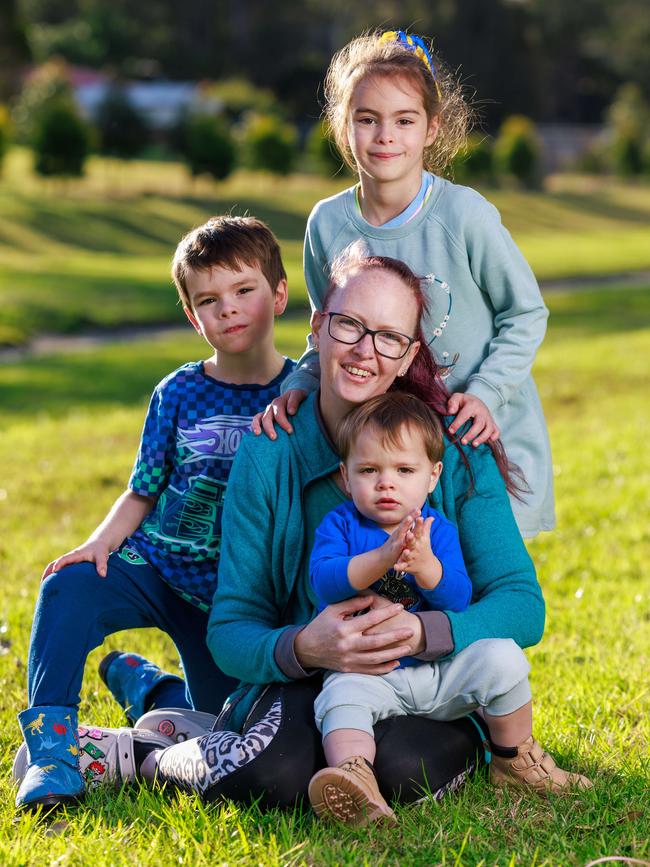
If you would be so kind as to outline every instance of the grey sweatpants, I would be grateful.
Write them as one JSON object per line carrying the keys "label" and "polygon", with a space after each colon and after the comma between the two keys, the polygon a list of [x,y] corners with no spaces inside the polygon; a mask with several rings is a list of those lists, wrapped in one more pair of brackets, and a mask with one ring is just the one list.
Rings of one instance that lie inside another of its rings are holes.
{"label": "grey sweatpants", "polygon": [[484,639],[470,645],[451,659],[400,668],[385,675],[372,675],[332,672],[326,675],[323,687],[314,704],[316,724],[324,737],[333,730],[345,728],[358,729],[373,734],[373,727],[379,720],[400,715],[416,715],[435,720],[448,721],[459,718],[480,707],[496,717],[512,713],[531,700],[531,692],[528,680],[529,665],[521,648],[512,639]]}

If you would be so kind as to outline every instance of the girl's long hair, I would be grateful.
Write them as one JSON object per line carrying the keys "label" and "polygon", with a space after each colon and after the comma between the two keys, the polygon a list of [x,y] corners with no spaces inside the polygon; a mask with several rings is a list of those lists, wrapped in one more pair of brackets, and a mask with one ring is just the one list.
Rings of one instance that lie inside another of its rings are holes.
{"label": "girl's long hair", "polygon": [[[416,332],[420,347],[405,375],[395,379],[389,390],[401,390],[417,397],[430,407],[439,416],[446,439],[456,447],[470,478],[469,493],[474,490],[474,481],[469,460],[461,444],[462,430],[452,435],[449,430],[447,406],[450,394],[440,374],[440,368],[433,356],[422,331],[421,323],[426,310],[426,299],[423,289],[423,281],[402,261],[388,257],[367,254],[361,242],[356,242],[341,253],[331,266],[330,281],[323,303],[325,312],[332,295],[352,277],[360,272],[374,270],[388,270],[403,281],[412,291],[416,307]],[[508,459],[502,441],[488,443],[506,486],[507,491],[519,500],[530,490],[521,469]]]}

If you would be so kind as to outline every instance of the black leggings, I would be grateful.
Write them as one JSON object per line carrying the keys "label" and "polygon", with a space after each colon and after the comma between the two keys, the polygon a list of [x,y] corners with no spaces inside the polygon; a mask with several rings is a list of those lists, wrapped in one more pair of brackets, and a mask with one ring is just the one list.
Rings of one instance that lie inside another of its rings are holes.
{"label": "black leggings", "polygon": [[[314,773],[325,765],[320,735],[314,724],[313,701],[323,685],[321,679],[316,677],[286,684],[275,684],[268,688],[249,718],[242,734],[220,730],[168,748],[159,756],[159,779],[187,790],[198,791],[207,802],[224,797],[246,803],[256,800],[264,807],[291,807],[307,795],[308,784]],[[381,791],[387,799],[407,803],[416,801],[429,791],[436,798],[457,787],[484,762],[482,739],[476,726],[468,717],[452,722],[437,722],[410,716],[383,720],[375,728],[377,751],[375,768]]]}

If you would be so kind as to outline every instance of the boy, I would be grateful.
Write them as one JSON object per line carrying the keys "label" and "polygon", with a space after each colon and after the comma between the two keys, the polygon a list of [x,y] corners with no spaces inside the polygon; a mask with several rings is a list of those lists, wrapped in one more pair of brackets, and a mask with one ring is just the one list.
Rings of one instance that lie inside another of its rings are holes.
{"label": "boy", "polygon": [[[18,808],[50,807],[80,799],[86,789],[78,767],[77,708],[86,656],[108,635],[123,629],[156,626],[169,634],[179,650],[193,706],[217,712],[236,683],[216,668],[205,645],[208,613],[216,587],[222,504],[235,451],[253,416],[279,393],[280,384],[294,364],[276,351],[273,340],[274,317],[284,311],[287,301],[287,282],[278,244],[268,227],[255,218],[217,217],[186,235],[177,247],[171,271],[187,318],[215,352],[205,361],[186,364],[166,377],[154,390],[129,486],[86,542],[46,567],[33,622],[28,669],[29,708],[18,715],[28,750],[29,764],[15,800]],[[102,677],[116,695],[137,693],[140,705],[131,711],[136,719],[146,706],[178,704],[179,678],[148,665],[137,655],[112,653],[102,663]]]}
{"label": "boy", "polygon": [[[454,525],[428,505],[426,497],[434,491],[442,468],[443,434],[439,418],[419,399],[403,392],[388,392],[357,407],[344,418],[336,434],[343,480],[352,501],[330,511],[318,528],[310,562],[312,586],[321,608],[370,589],[413,612],[422,608],[461,611],[469,606],[472,590]],[[487,722],[495,727],[500,743],[519,743],[521,723],[518,710],[526,716],[530,693],[523,654],[512,642],[484,640],[475,642],[452,659],[428,664],[411,657],[402,658],[386,676],[328,672],[314,708],[328,766],[313,776],[309,788],[309,798],[317,815],[357,825],[380,820],[395,823],[395,816],[378,789],[372,764],[375,757],[374,724],[388,717],[407,714],[442,720],[455,719],[483,706]],[[510,772],[509,752],[492,744],[492,781],[503,782]],[[587,779],[551,767],[546,761],[557,789],[573,784],[588,785]],[[513,666],[505,663],[513,651],[518,658]],[[535,774],[528,782],[522,773],[518,781],[534,786]]]}

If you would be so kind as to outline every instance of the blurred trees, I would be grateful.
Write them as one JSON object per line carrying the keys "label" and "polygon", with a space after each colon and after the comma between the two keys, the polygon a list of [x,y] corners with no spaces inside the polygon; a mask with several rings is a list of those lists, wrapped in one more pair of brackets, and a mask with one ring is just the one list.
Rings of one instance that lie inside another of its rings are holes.
{"label": "blurred trees", "polygon": [[582,0],[578,4],[557,0],[436,0],[357,0],[356,4],[341,0],[241,0],[152,0],[139,4],[122,0],[10,0],[20,14],[13,19],[23,21],[29,49],[39,62],[58,54],[78,64],[111,69],[124,77],[155,76],[192,80],[246,77],[259,86],[271,88],[292,118],[313,123],[320,114],[317,92],[331,54],[353,36],[373,26],[404,27],[415,21],[417,32],[434,36],[437,48],[452,68],[459,67],[468,88],[476,90],[487,128],[495,129],[507,114],[519,113],[540,121],[597,122],[619,86],[629,80],[650,96],[650,21],[647,0]]}

